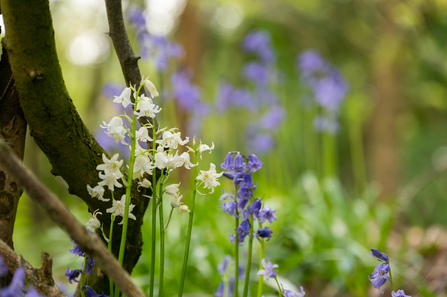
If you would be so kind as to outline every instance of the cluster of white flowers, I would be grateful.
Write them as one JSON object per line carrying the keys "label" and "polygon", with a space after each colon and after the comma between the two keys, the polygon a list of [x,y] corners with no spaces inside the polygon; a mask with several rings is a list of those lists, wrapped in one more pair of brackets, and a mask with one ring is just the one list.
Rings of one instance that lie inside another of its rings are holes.
{"label": "cluster of white flowers", "polygon": [[[157,130],[155,134],[162,134],[155,142],[157,146],[155,151],[150,149],[143,149],[138,142],[154,142],[149,133],[153,127],[150,123],[133,132],[124,124],[123,119],[128,120],[132,125],[132,119],[126,115],[114,116],[109,123],[103,122],[102,127],[107,135],[113,138],[115,142],[128,146],[132,151],[132,146],[125,141],[126,136],[136,139],[136,146],[134,150],[133,178],[138,180],[138,188],[151,188],[153,183],[143,176],[147,174],[152,175],[155,167],[165,172],[164,181],[165,183],[173,169],[183,167],[190,169],[198,165],[191,162],[190,152],[197,152],[202,160],[202,153],[206,151],[211,152],[214,148],[214,143],[210,146],[201,143],[196,150],[189,147],[183,152],[179,152],[189,141],[188,136],[183,140],[177,128]],[[151,100],[159,95],[154,85],[148,79],[144,79],[142,83],[150,93],[150,97],[139,95],[139,91],[132,87],[124,89],[120,96],[115,96],[113,102],[126,106],[134,105],[134,118],[147,117],[153,118],[162,110]],[[87,189],[92,198],[107,202],[111,199],[104,199],[104,185],[113,192],[115,187],[123,187],[119,180],[123,178],[120,168],[124,161],[118,159],[120,155],[116,154],[109,160],[103,153],[103,164],[97,166],[101,180],[94,188],[87,184]],[[213,192],[215,187],[220,184],[216,179],[223,174],[216,172],[215,165],[211,163],[211,170],[201,172],[195,179]],[[164,194],[172,196],[171,206],[181,211],[189,212],[188,206],[184,205],[179,189],[179,184],[171,184],[164,189]],[[106,211],[114,216],[124,216],[126,198],[124,194],[120,200],[113,200],[113,206]],[[86,226],[97,228],[101,225],[96,216],[101,213],[96,209]],[[129,218],[136,219],[131,212],[135,205],[129,204]],[[135,99],[135,104],[131,99],[132,93]]]}

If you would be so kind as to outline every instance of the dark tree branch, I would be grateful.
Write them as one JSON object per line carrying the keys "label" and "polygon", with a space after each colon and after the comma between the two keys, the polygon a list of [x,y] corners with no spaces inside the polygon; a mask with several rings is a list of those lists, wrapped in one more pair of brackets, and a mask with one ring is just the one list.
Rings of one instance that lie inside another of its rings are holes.
{"label": "dark tree branch", "polygon": [[66,297],[65,293],[56,285],[52,277],[52,258],[46,253],[42,251],[41,258],[42,268],[37,268],[28,263],[23,257],[17,254],[4,242],[0,239],[0,253],[3,257],[6,264],[11,272],[15,272],[19,267],[23,267],[25,271],[27,278],[34,288],[35,288],[42,294],[48,297]]}
{"label": "dark tree branch", "polygon": [[120,266],[117,260],[113,255],[109,253],[104,243],[97,236],[89,234],[85,227],[75,218],[62,202],[22,165],[21,161],[15,156],[7,144],[2,140],[0,140],[0,163],[3,167],[25,190],[31,198],[40,204],[54,222],[60,226],[82,249],[86,253],[96,260],[98,266],[109,276],[124,295],[129,296],[145,296],[139,287],[135,285],[129,274]]}
{"label": "dark tree branch", "polygon": [[[0,134],[11,147],[19,158],[23,160],[26,131],[26,123],[23,112],[20,105],[18,93],[15,89],[15,83],[9,62],[9,59],[6,51],[3,51],[0,62]],[[12,240],[14,225],[19,199],[22,193],[22,189],[11,179],[7,173],[3,171],[0,166],[0,239],[4,241],[7,245],[13,249],[13,240]]]}

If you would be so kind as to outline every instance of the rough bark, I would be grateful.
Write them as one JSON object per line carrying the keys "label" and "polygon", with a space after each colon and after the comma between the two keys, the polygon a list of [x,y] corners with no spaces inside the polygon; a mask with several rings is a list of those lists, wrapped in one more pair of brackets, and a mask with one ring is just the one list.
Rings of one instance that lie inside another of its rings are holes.
{"label": "rough bark", "polygon": [[[15,83],[9,63],[7,52],[3,50],[0,63],[0,134],[10,146],[19,158],[23,160],[26,131],[26,122],[20,104],[18,94],[14,88]],[[13,249],[13,240],[12,240],[14,225],[19,199],[23,191],[0,166],[0,239]]]}
{"label": "rough bark", "polygon": [[[115,257],[109,253],[104,242],[100,240],[98,236],[90,234],[85,227],[81,224],[61,201],[51,192],[30,172],[26,169],[18,158],[14,156],[12,151],[4,141],[0,139],[0,163],[4,168],[25,190],[29,197],[41,205],[43,209],[47,212],[48,216],[76,242],[82,250],[94,259],[101,270],[109,276],[124,295],[129,296],[137,296],[141,297],[145,296],[141,290],[132,280],[130,276],[120,265]],[[51,272],[47,266],[45,273]]]}
{"label": "rough bark", "polygon": [[[8,52],[12,69],[24,114],[30,129],[30,133],[40,148],[48,158],[53,168],[51,173],[61,176],[68,184],[70,193],[78,196],[86,203],[91,211],[98,209],[105,215],[99,217],[104,224],[104,231],[108,233],[110,225],[110,216],[106,215],[106,209],[111,207],[112,202],[103,202],[90,197],[86,188],[87,183],[93,186],[99,182],[98,172],[95,167],[103,162],[101,156],[105,152],[100,146],[85,126],[76,110],[65,86],[56,52],[52,20],[48,0],[29,1],[23,0],[1,0],[1,7],[6,28],[5,47]],[[147,198],[142,198],[140,193],[135,190],[132,194],[133,199],[130,203],[137,205],[133,211],[138,220],[129,220],[129,229],[124,262],[124,266],[129,272],[134,267],[141,253],[142,240],[141,231],[142,219],[148,203]],[[109,290],[107,280],[105,276],[99,279],[95,276],[88,282],[94,289],[107,294]],[[114,226],[113,254],[117,255],[121,236],[121,225]],[[115,196],[120,198],[124,191],[116,190]],[[106,197],[111,197],[110,193],[106,193]]]}
{"label": "rough bark", "polygon": [[0,239],[0,253],[3,257],[6,264],[11,272],[15,272],[19,267],[23,267],[25,271],[26,276],[30,284],[39,291],[40,294],[43,294],[48,297],[62,297],[67,296],[55,283],[52,277],[52,258],[46,253],[42,251],[41,258],[42,268],[37,268],[28,263],[23,257],[17,254],[4,242]]}

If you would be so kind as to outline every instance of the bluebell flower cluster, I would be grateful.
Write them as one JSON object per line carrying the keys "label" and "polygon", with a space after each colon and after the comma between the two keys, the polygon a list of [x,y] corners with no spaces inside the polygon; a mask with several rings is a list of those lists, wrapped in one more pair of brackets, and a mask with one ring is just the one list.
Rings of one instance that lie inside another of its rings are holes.
{"label": "bluebell flower cluster", "polygon": [[333,134],[337,132],[338,128],[338,123],[337,119],[340,105],[345,98],[347,94],[349,87],[343,78],[339,70],[326,60],[316,51],[309,50],[304,52],[297,57],[297,67],[301,77],[302,82],[312,91],[312,96],[317,104],[323,109],[323,113],[316,117],[314,121],[315,128],[319,131],[326,131]]}
{"label": "bluebell flower cluster", "polygon": [[[3,288],[0,288],[0,297],[15,297],[19,296],[32,297],[45,297],[38,293],[36,289],[30,287],[26,290],[25,279],[25,271],[23,267],[17,268],[9,285]],[[0,277],[6,276],[9,272],[9,268],[5,263],[1,254],[0,257]]]}
{"label": "bluebell flower cluster", "polygon": [[[271,223],[277,219],[274,214],[276,211],[268,207],[263,208],[262,199],[253,197],[257,184],[253,181],[252,174],[262,168],[263,163],[257,156],[253,154],[246,158],[238,152],[229,152],[220,167],[225,170],[224,175],[228,178],[232,179],[236,187],[236,196],[225,192],[224,189],[220,200],[229,200],[229,202],[225,202],[220,208],[231,216],[240,218],[242,215],[242,220],[236,231],[239,243],[242,244],[247,236],[255,236],[259,239],[263,238],[270,239],[272,235],[272,231],[267,227],[258,229],[254,234],[250,234],[250,227],[249,216],[252,215],[254,220],[258,220],[260,224],[267,221]],[[230,232],[230,238],[233,243],[236,240],[236,236]]]}
{"label": "bluebell flower cluster", "polygon": [[276,57],[273,48],[270,34],[266,31],[252,31],[246,35],[242,43],[242,48],[245,53],[252,55],[255,59],[248,62],[244,65],[241,71],[241,75],[251,87],[235,87],[226,81],[222,81],[219,85],[216,103],[217,112],[222,113],[233,106],[238,109],[243,108],[258,116],[257,120],[249,123],[247,127],[246,137],[248,140],[248,149],[257,153],[265,153],[273,149],[275,142],[273,135],[276,130],[280,127],[286,115],[284,107],[280,104],[278,95],[273,90],[272,86],[280,82],[278,73],[275,68]]}
{"label": "bluebell flower cluster", "polygon": [[82,288],[84,291],[86,296],[89,297],[109,297],[109,295],[107,295],[97,294],[91,287],[87,286],[83,286]]}
{"label": "bluebell flower cluster", "polygon": [[379,289],[387,282],[385,281],[390,281],[390,277],[387,275],[390,269],[389,262],[389,257],[384,253],[377,249],[372,248],[370,256],[376,258],[380,263],[374,270],[372,274],[368,277],[369,279],[372,283],[374,288],[377,288],[382,294],[383,292]]}
{"label": "bluebell flower cluster", "polygon": [[[67,268],[65,275],[68,279],[70,283],[75,282],[80,282],[76,279],[81,275],[83,269],[84,263],[82,263],[81,268],[82,269],[75,269],[71,270]],[[91,274],[95,273],[94,272],[93,267],[95,266],[96,262],[93,258],[87,255],[86,267],[85,269],[86,273]],[[70,240],[75,244],[72,249],[68,250],[73,254],[81,257],[85,257],[86,255],[85,253],[74,240]],[[90,230],[88,231],[92,233]]]}

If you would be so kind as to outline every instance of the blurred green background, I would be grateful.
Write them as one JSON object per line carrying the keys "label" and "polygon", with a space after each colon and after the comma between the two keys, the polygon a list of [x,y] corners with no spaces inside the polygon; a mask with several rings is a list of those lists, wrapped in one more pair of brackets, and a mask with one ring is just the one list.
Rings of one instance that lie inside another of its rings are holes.
{"label": "blurred green background", "polygon": [[[270,36],[276,59],[273,68],[278,79],[267,87],[278,96],[278,102],[285,111],[279,126],[268,132],[273,143],[271,148],[258,153],[265,166],[253,176],[258,185],[255,195],[264,198],[266,205],[276,210],[278,220],[270,225],[274,235],[266,245],[266,256],[279,266],[279,276],[295,287],[303,286],[308,296],[380,296],[367,279],[377,262],[368,256],[370,248],[380,248],[390,256],[396,284],[411,296],[444,296],[447,289],[447,235],[446,175],[447,161],[447,2],[442,0],[373,0],[219,1],[151,0],[145,1],[123,1],[128,32],[137,53],[143,46],[127,12],[137,7],[144,11],[147,33],[154,35],[164,35],[183,46],[185,55],[171,63],[165,74],[157,74],[154,58],[142,59],[140,65],[142,74],[149,77],[162,93],[156,103],[163,108],[159,118],[162,127],[180,127],[182,132],[191,129],[191,118],[197,119],[195,133],[207,144],[214,142],[216,147],[211,155],[205,154],[201,169],[208,170],[208,161],[220,165],[228,151],[240,151],[248,156],[256,147],[248,144],[247,134],[261,114],[235,105],[221,112],[216,107],[220,81],[224,80],[253,91],[256,87],[241,75],[245,62],[256,59],[242,51],[241,42],[250,31],[261,30]],[[124,87],[120,66],[107,34],[108,29],[104,3],[98,0],[58,1],[50,1],[59,56],[68,90],[79,112],[92,133],[100,135],[99,124],[110,119],[117,112],[112,103],[113,96],[105,96],[104,85],[112,83]],[[220,187],[214,195],[198,197],[190,259],[185,292],[193,296],[212,296],[221,279],[215,266],[233,249],[227,234],[233,231],[233,222],[219,207]],[[14,237],[15,249],[34,265],[39,266],[41,251],[49,252],[54,258],[55,278],[73,292],[76,285],[70,285],[63,275],[67,267],[77,268],[82,262],[67,251],[73,246],[69,239],[25,194],[20,201]],[[337,114],[339,126],[337,133],[319,132],[314,128],[314,119],[319,112],[317,105],[308,104],[309,89],[303,84],[296,66],[296,56],[311,48],[340,70],[349,88]],[[27,138],[25,164],[60,197],[82,223],[88,220],[87,207],[77,198],[69,195],[64,180],[51,175],[49,163],[32,139]],[[187,216],[176,212],[167,235],[166,296],[175,296],[180,275]],[[201,100],[209,109],[208,113],[198,116],[181,107],[171,91],[174,86],[168,77],[174,70],[189,67],[193,74],[192,83],[200,88]],[[134,279],[147,291],[149,272],[147,245],[133,274]],[[148,243],[150,224],[148,220],[142,227]],[[180,171],[179,177],[187,186],[189,173]],[[273,288],[265,288],[265,297],[277,294]],[[230,191],[232,182],[221,180],[221,185]],[[254,261],[258,261],[258,247],[255,243]],[[253,281],[257,270],[257,263],[252,270]],[[188,190],[185,186],[181,191],[188,197]],[[263,113],[270,107],[263,103]],[[384,288],[389,296],[389,285]]]}

